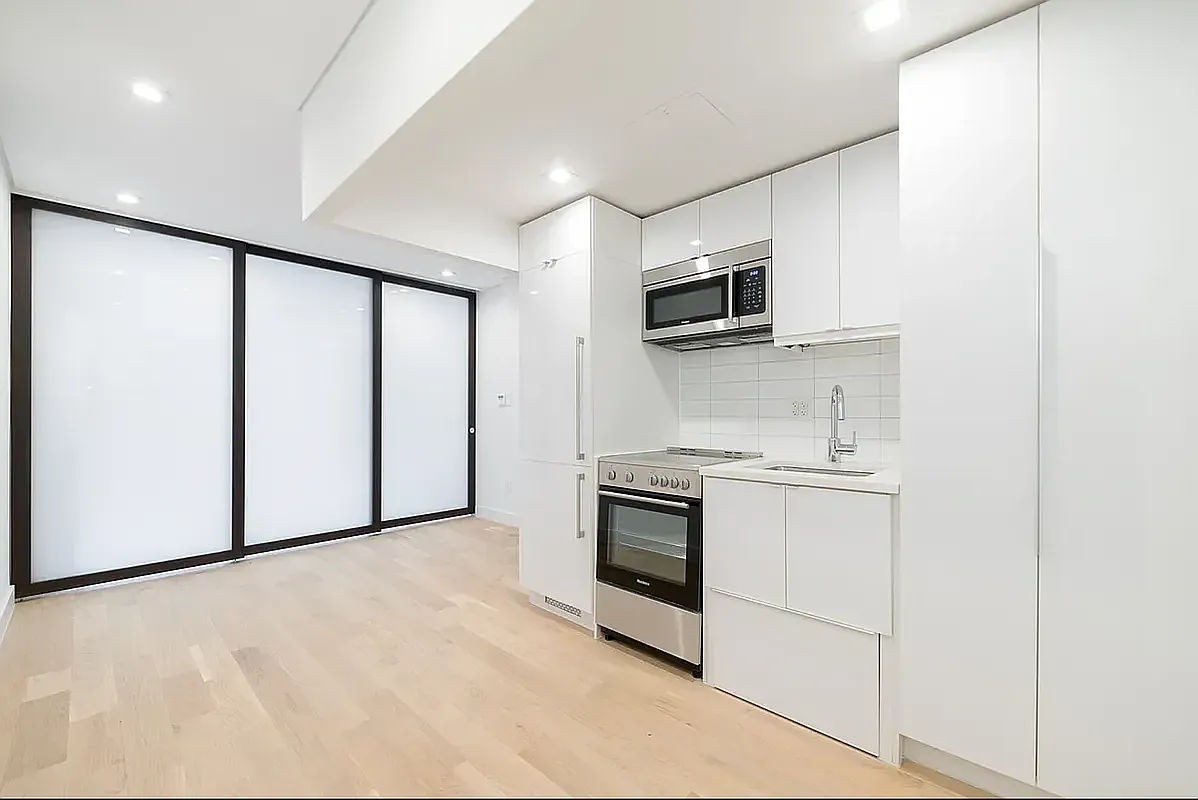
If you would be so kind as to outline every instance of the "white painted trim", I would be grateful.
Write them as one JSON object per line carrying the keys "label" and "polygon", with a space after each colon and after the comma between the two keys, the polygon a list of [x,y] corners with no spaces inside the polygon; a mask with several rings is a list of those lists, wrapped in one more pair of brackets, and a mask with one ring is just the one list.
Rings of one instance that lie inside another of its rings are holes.
{"label": "white painted trim", "polygon": [[786,347],[792,346],[876,340],[892,338],[898,338],[900,334],[900,326],[896,324],[877,326],[788,335],[774,338],[773,342],[775,346]]}
{"label": "white painted trim", "polygon": [[950,777],[1001,797],[1051,798],[1056,796],[1039,788],[981,766],[905,736],[901,738],[902,758],[925,766]]}
{"label": "white painted trim", "polygon": [[496,508],[476,506],[475,512],[475,516],[481,519],[487,520],[513,527],[519,527],[518,522],[518,516],[513,512],[508,511]]}
{"label": "white painted trim", "polygon": [[3,607],[0,611],[0,644],[2,644],[6,634],[14,612],[15,606],[15,586],[10,585],[7,589]]}

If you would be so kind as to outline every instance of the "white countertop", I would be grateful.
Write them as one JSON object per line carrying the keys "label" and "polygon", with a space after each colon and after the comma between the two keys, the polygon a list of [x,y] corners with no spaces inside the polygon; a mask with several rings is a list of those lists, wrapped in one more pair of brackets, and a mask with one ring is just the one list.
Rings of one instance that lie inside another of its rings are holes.
{"label": "white countertop", "polygon": [[[847,461],[835,466],[829,463],[779,459],[762,458],[752,460],[727,462],[701,468],[700,474],[705,477],[723,478],[795,486],[835,489],[896,495],[900,493],[900,468],[896,465],[861,463]],[[786,464],[825,469],[837,467],[854,470],[870,470],[874,473],[867,476],[835,475],[766,469],[775,464]]]}

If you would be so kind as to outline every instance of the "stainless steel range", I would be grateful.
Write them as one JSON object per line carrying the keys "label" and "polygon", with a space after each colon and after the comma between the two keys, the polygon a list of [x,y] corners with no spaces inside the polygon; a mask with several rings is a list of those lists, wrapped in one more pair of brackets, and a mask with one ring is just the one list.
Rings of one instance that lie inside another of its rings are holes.
{"label": "stainless steel range", "polygon": [[693,448],[670,447],[665,450],[609,456],[599,459],[596,622],[605,637],[615,633],[643,643],[690,663],[697,678],[701,669],[701,645],[702,483],[699,472],[701,467],[734,460],[760,457],[761,453]]}

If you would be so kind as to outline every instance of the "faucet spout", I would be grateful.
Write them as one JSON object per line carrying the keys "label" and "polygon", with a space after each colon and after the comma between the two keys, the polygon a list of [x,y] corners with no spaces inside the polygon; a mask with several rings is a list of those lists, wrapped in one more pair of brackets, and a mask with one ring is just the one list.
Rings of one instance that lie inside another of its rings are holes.
{"label": "faucet spout", "polygon": [[851,455],[857,452],[856,434],[854,430],[852,442],[842,442],[839,435],[839,422],[845,420],[845,402],[843,388],[838,384],[832,388],[830,399],[830,436],[828,442],[828,457],[830,462],[837,463],[841,461],[843,455]]}

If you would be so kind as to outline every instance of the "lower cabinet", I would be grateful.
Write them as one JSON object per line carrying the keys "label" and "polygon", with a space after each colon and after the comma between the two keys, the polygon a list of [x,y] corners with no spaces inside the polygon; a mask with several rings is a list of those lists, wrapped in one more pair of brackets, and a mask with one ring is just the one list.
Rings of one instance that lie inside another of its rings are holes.
{"label": "lower cabinet", "polygon": [[521,467],[519,563],[520,583],[525,589],[576,609],[589,616],[593,610],[594,572],[594,488],[592,471],[585,467],[523,460]]}
{"label": "lower cabinet", "polygon": [[708,589],[704,599],[705,634],[704,653],[706,681],[711,685],[877,756],[879,752],[879,637]]}

